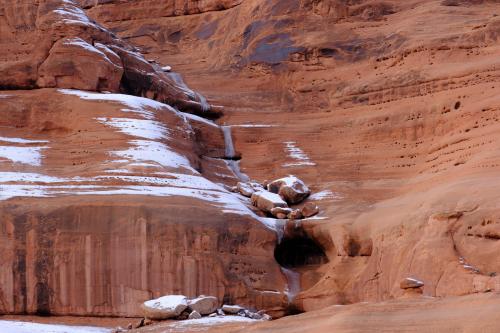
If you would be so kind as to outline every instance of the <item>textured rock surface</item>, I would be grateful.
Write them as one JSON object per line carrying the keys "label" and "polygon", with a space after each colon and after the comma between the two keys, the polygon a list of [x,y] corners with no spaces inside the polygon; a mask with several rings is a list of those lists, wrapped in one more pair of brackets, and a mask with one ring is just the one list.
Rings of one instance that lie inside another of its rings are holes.
{"label": "textured rock surface", "polygon": [[[141,98],[115,94],[88,93],[72,90],[41,89],[30,91],[10,91],[0,97],[2,110],[0,148],[0,213],[2,224],[0,232],[2,259],[0,263],[0,313],[52,313],[56,314],[133,316],[141,314],[139,306],[143,301],[166,294],[183,294],[189,297],[206,294],[261,308],[279,309],[283,307],[284,295],[261,292],[268,290],[284,290],[285,281],[273,257],[276,233],[264,225],[234,195],[207,179],[196,170],[204,163],[195,151],[203,151],[196,147],[194,125],[184,115],[163,104]],[[221,131],[216,126],[208,126],[214,131]],[[203,168],[210,175],[209,164]]]}
{"label": "textured rock surface", "polygon": [[178,317],[188,306],[188,302],[186,297],[181,295],[170,295],[168,296],[163,296],[157,299],[145,301],[142,305],[145,319],[162,320]]}
{"label": "textured rock surface", "polygon": [[[326,305],[381,301],[404,296],[399,281],[408,276],[417,276],[425,282],[424,296],[450,297],[443,300],[420,299],[411,305],[411,320],[406,310],[409,301],[349,306],[335,318],[320,320],[308,316],[300,317],[315,329],[346,331],[354,325],[398,331],[405,325],[428,325],[429,330],[467,326],[468,331],[498,331],[498,321],[491,311],[498,303],[496,294],[459,297],[453,296],[500,290],[498,251],[500,247],[500,208],[498,204],[499,142],[499,1],[388,0],[384,1],[276,1],[250,0],[239,3],[205,3],[140,1],[131,4],[115,1],[86,1],[89,15],[152,59],[182,73],[190,85],[208,97],[213,104],[224,105],[226,112],[221,122],[231,127],[236,150],[242,154],[241,170],[259,182],[291,172],[307,182],[322,210],[321,215],[302,224],[306,233],[324,248],[329,263],[301,268],[301,291],[293,303],[301,310],[323,309]],[[53,42],[46,40],[47,19],[43,19],[44,10],[15,1],[2,1],[0,50],[2,75],[1,87],[36,87],[39,65],[47,58]],[[215,156],[223,156],[221,132],[204,131],[196,134],[215,144],[196,147]],[[200,164],[214,182],[225,165],[201,159]],[[35,127],[50,136],[65,132],[51,118]],[[120,85],[123,90],[142,95],[161,90]],[[373,315],[395,314],[397,321],[358,320]],[[127,78],[142,70],[138,64],[128,66],[119,52]],[[427,321],[429,304],[440,310],[441,318]],[[282,327],[299,330],[305,328],[290,317]],[[178,105],[191,105],[188,97],[178,97]],[[34,51],[32,31],[38,31],[38,44]],[[75,168],[85,169],[75,157]],[[15,257],[20,253],[13,250],[6,257]],[[23,209],[15,202],[9,209]],[[111,47],[104,37],[97,40]],[[22,255],[13,267],[22,265]],[[51,157],[57,161],[67,154]],[[323,318],[331,317],[331,307]],[[252,274],[241,273],[252,281]],[[470,316],[481,313],[479,320]]]}
{"label": "textured rock surface", "polygon": [[207,315],[213,313],[217,310],[219,303],[217,298],[212,296],[200,296],[197,298],[189,301],[189,308],[197,312],[202,315]]}
{"label": "textured rock surface", "polygon": [[498,3],[494,1],[463,1],[413,0],[409,1],[361,1],[349,3],[342,1],[246,1],[231,9],[194,16],[161,17],[115,21],[106,4],[92,8],[89,13],[121,36],[148,52],[148,56],[182,71],[189,83],[226,109],[225,123],[232,126],[235,149],[242,153],[241,170],[258,181],[280,177],[284,172],[293,173],[305,181],[318,196],[324,219],[308,221],[304,226],[308,234],[322,244],[330,260],[322,268],[302,273],[302,291],[294,301],[298,307],[309,311],[332,304],[382,300],[403,295],[398,283],[407,276],[417,276],[426,282],[422,292],[428,296],[453,296],[499,289],[497,273],[500,267],[492,254],[499,251],[499,208],[496,200],[498,167],[499,60],[497,56],[500,24]]}

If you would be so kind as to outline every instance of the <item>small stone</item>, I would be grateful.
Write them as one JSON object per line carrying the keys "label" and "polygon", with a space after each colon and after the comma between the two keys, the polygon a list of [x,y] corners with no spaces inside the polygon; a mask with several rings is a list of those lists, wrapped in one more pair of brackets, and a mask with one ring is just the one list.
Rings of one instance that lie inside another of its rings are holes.
{"label": "small stone", "polygon": [[189,314],[188,319],[198,319],[202,318],[201,314],[200,313],[196,311],[193,311]]}
{"label": "small stone", "polygon": [[401,281],[400,286],[401,289],[408,289],[419,288],[424,286],[424,283],[421,281],[414,278],[411,278],[407,277]]}
{"label": "small stone", "polygon": [[247,197],[251,197],[253,193],[264,190],[263,186],[257,183],[253,182],[238,182],[237,185],[237,189],[240,194]]}
{"label": "small stone", "polygon": [[276,207],[272,209],[271,210],[271,214],[277,218],[279,219],[283,219],[287,218],[288,214],[289,214],[293,211],[292,210],[291,208]]}
{"label": "small stone", "polygon": [[262,320],[268,321],[272,320],[272,317],[271,316],[267,314],[263,314],[262,316]]}
{"label": "small stone", "polygon": [[257,313],[250,313],[249,316],[249,318],[256,320],[260,320],[262,319],[262,315],[261,315]]}
{"label": "small stone", "polygon": [[302,207],[301,211],[302,215],[306,218],[311,217],[318,214],[319,212],[319,207],[315,204],[311,202],[308,202]]}
{"label": "small stone", "polygon": [[188,319],[191,312],[190,309],[187,309],[183,311],[176,319],[179,320],[184,320]]}
{"label": "small stone", "polygon": [[221,309],[226,313],[233,314],[237,314],[241,311],[245,309],[244,308],[240,306],[236,305],[223,305]]}
{"label": "small stone", "polygon": [[302,219],[303,217],[302,213],[299,209],[295,209],[297,210],[294,210],[288,214],[288,219],[295,220]]}
{"label": "small stone", "polygon": [[211,314],[207,317],[214,318],[212,317],[217,317],[217,313],[213,313]]}

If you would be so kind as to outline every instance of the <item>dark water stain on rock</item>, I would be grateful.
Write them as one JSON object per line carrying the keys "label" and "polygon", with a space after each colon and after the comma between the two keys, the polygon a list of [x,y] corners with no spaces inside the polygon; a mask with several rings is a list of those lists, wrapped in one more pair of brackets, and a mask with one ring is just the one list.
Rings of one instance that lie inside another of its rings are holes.
{"label": "dark water stain on rock", "polygon": [[203,25],[199,30],[195,32],[195,34],[197,38],[205,40],[210,38],[216,31],[218,27],[218,21],[214,21]]}
{"label": "dark water stain on rock", "polygon": [[253,51],[248,58],[249,62],[276,64],[288,59],[291,53],[306,51],[304,47],[295,46],[293,42],[290,38],[290,34],[285,33],[275,34],[265,37],[258,41]]}

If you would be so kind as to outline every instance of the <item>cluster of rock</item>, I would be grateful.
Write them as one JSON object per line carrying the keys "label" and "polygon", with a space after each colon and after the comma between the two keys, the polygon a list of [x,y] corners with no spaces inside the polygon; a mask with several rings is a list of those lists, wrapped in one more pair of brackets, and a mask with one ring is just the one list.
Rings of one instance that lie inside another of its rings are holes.
{"label": "cluster of rock", "polygon": [[251,199],[252,205],[258,208],[265,213],[279,219],[299,219],[311,217],[319,213],[319,208],[312,202],[306,203],[301,209],[293,209],[288,206],[301,203],[312,193],[302,180],[292,175],[286,177],[275,180],[268,183],[261,184],[253,181],[247,182],[239,182],[234,190],[242,195]]}
{"label": "cluster of rock", "polygon": [[254,312],[237,305],[223,305],[219,308],[219,302],[217,298],[213,296],[208,296],[202,295],[193,299],[189,299],[185,296],[181,295],[168,295],[159,298],[147,301],[142,304],[142,309],[146,320],[158,320],[175,319],[179,320],[194,319],[199,319],[204,316],[213,317],[232,315],[236,315],[257,320],[270,320],[273,319],[262,311]]}

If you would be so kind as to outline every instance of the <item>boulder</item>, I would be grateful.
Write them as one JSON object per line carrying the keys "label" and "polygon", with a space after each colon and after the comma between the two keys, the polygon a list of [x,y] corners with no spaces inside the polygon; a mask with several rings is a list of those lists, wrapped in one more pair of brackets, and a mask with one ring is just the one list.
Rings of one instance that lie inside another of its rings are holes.
{"label": "boulder", "polygon": [[278,207],[287,208],[288,206],[286,202],[278,195],[264,190],[265,191],[256,192],[252,194],[251,199],[252,205],[256,207],[265,212],[271,213],[271,209]]}
{"label": "boulder", "polygon": [[193,311],[189,314],[188,319],[198,319],[202,318],[201,314],[197,311]]}
{"label": "boulder", "polygon": [[186,297],[182,295],[169,295],[155,299],[144,302],[142,306],[143,311],[146,318],[157,320],[162,320],[176,317],[180,315],[188,306]]}
{"label": "boulder", "polygon": [[267,188],[270,192],[278,194],[289,204],[296,204],[301,202],[310,195],[310,191],[303,181],[294,176],[290,175],[290,176],[273,181],[267,185]]}
{"label": "boulder", "polygon": [[44,88],[54,88],[52,87],[97,91],[118,91],[124,70],[119,56],[104,45],[97,43],[96,46],[78,37],[72,38],[63,38],[56,42],[50,51],[48,58],[41,65],[38,72],[39,76],[37,83],[38,86]]}
{"label": "boulder", "polygon": [[407,277],[400,282],[400,288],[403,289],[410,289],[419,288],[424,286],[424,283],[421,281],[414,278]]}
{"label": "boulder", "polygon": [[295,220],[302,219],[303,217],[301,210],[297,209],[296,209],[292,211],[287,215],[288,219]]}
{"label": "boulder", "polygon": [[233,314],[237,314],[240,312],[246,310],[242,307],[237,305],[226,305],[226,304],[222,306],[222,310],[226,313]]}
{"label": "boulder", "polygon": [[253,182],[238,182],[237,185],[237,189],[240,194],[247,197],[251,197],[253,193],[264,190],[263,186],[257,183]]}
{"label": "boulder", "polygon": [[199,296],[198,298],[194,299],[188,301],[188,305],[190,309],[197,312],[202,315],[207,315],[213,313],[217,310],[218,304],[218,300],[216,297],[210,296]]}
{"label": "boulder", "polygon": [[311,202],[308,202],[302,207],[301,211],[302,215],[306,218],[311,217],[318,214],[319,212],[319,207],[315,204]]}
{"label": "boulder", "polygon": [[276,207],[271,210],[271,214],[275,217],[279,219],[285,219],[292,211],[292,209],[290,208]]}

